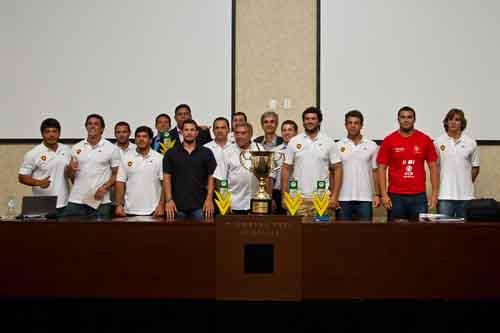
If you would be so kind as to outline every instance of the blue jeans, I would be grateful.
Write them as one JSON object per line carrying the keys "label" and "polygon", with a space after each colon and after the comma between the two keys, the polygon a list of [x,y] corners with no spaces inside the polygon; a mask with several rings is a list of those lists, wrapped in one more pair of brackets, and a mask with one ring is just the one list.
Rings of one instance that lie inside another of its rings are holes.
{"label": "blue jeans", "polygon": [[175,219],[188,219],[199,220],[203,220],[204,218],[203,210],[200,208],[198,209],[197,209],[186,211],[182,211],[178,210],[175,216]]}
{"label": "blue jeans", "polygon": [[356,219],[366,221],[371,221],[373,216],[372,201],[339,201],[340,208],[335,211],[337,221],[338,220],[351,220]]}
{"label": "blue jeans", "polygon": [[418,221],[418,217],[420,213],[427,213],[428,206],[427,205],[426,193],[411,194],[411,195],[404,194],[400,194],[388,193],[392,203],[392,209],[388,211],[388,220],[401,219],[406,219],[416,221]]}
{"label": "blue jeans", "polygon": [[466,211],[465,207],[467,202],[469,201],[466,200],[438,200],[438,211],[440,214],[444,214],[450,216],[450,217],[465,218],[466,216]]}

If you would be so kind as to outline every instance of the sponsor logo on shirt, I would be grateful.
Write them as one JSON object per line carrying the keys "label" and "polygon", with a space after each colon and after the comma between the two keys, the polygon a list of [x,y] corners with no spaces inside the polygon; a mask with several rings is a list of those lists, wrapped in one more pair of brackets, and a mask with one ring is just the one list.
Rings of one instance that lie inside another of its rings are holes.
{"label": "sponsor logo on shirt", "polygon": [[405,151],[405,148],[403,147],[394,147],[393,149],[394,153],[400,153]]}
{"label": "sponsor logo on shirt", "polygon": [[414,178],[414,172],[413,168],[415,164],[415,160],[403,160],[403,165],[405,165],[404,170],[405,170],[404,175],[403,173],[404,178]]}

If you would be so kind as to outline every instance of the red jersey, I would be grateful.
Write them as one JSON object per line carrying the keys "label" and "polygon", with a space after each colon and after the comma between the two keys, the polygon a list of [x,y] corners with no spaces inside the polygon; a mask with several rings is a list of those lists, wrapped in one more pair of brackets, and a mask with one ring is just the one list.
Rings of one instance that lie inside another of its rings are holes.
{"label": "red jersey", "polygon": [[388,166],[389,187],[387,192],[398,194],[414,194],[426,192],[425,180],[426,180],[424,161],[431,162],[436,161],[438,157],[431,139],[426,135],[418,130],[414,130],[413,134],[408,137],[403,136],[397,131],[393,132],[384,139],[380,147],[377,159],[377,164],[383,164]]}

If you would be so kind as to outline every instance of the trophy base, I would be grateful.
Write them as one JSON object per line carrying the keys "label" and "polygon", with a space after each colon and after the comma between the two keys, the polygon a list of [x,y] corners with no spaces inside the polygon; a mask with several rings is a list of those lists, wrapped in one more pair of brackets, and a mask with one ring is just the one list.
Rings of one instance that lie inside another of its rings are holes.
{"label": "trophy base", "polygon": [[261,215],[270,215],[272,211],[272,200],[270,199],[251,199],[251,203],[250,214]]}

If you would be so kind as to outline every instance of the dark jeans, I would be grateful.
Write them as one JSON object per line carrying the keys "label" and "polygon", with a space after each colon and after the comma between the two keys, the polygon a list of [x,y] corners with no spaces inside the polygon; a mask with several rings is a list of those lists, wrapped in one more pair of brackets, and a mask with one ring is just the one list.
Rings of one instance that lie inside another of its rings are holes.
{"label": "dark jeans", "polygon": [[182,219],[203,220],[204,218],[203,210],[200,208],[198,209],[183,211],[178,210],[175,216],[175,219]]}
{"label": "dark jeans", "polygon": [[371,221],[373,215],[372,202],[368,201],[339,201],[340,209],[337,209],[335,213],[336,215],[336,220],[352,220],[356,219],[366,221]]}
{"label": "dark jeans", "polygon": [[450,217],[465,218],[466,216],[466,205],[468,201],[466,200],[438,200],[438,211],[440,214],[444,214],[450,216]]}
{"label": "dark jeans", "polygon": [[94,218],[111,219],[113,216],[113,206],[111,203],[105,204],[101,204],[96,211],[91,207],[84,204],[80,204],[74,203],[69,202],[67,206],[58,214],[57,218],[72,217],[76,217],[78,216],[90,218]]}
{"label": "dark jeans", "polygon": [[389,193],[389,196],[392,202],[392,209],[388,211],[388,220],[401,219],[406,219],[414,221],[418,221],[418,217],[420,213],[427,213],[428,208],[427,203],[426,193],[411,194],[409,195],[405,194],[401,194]]}

